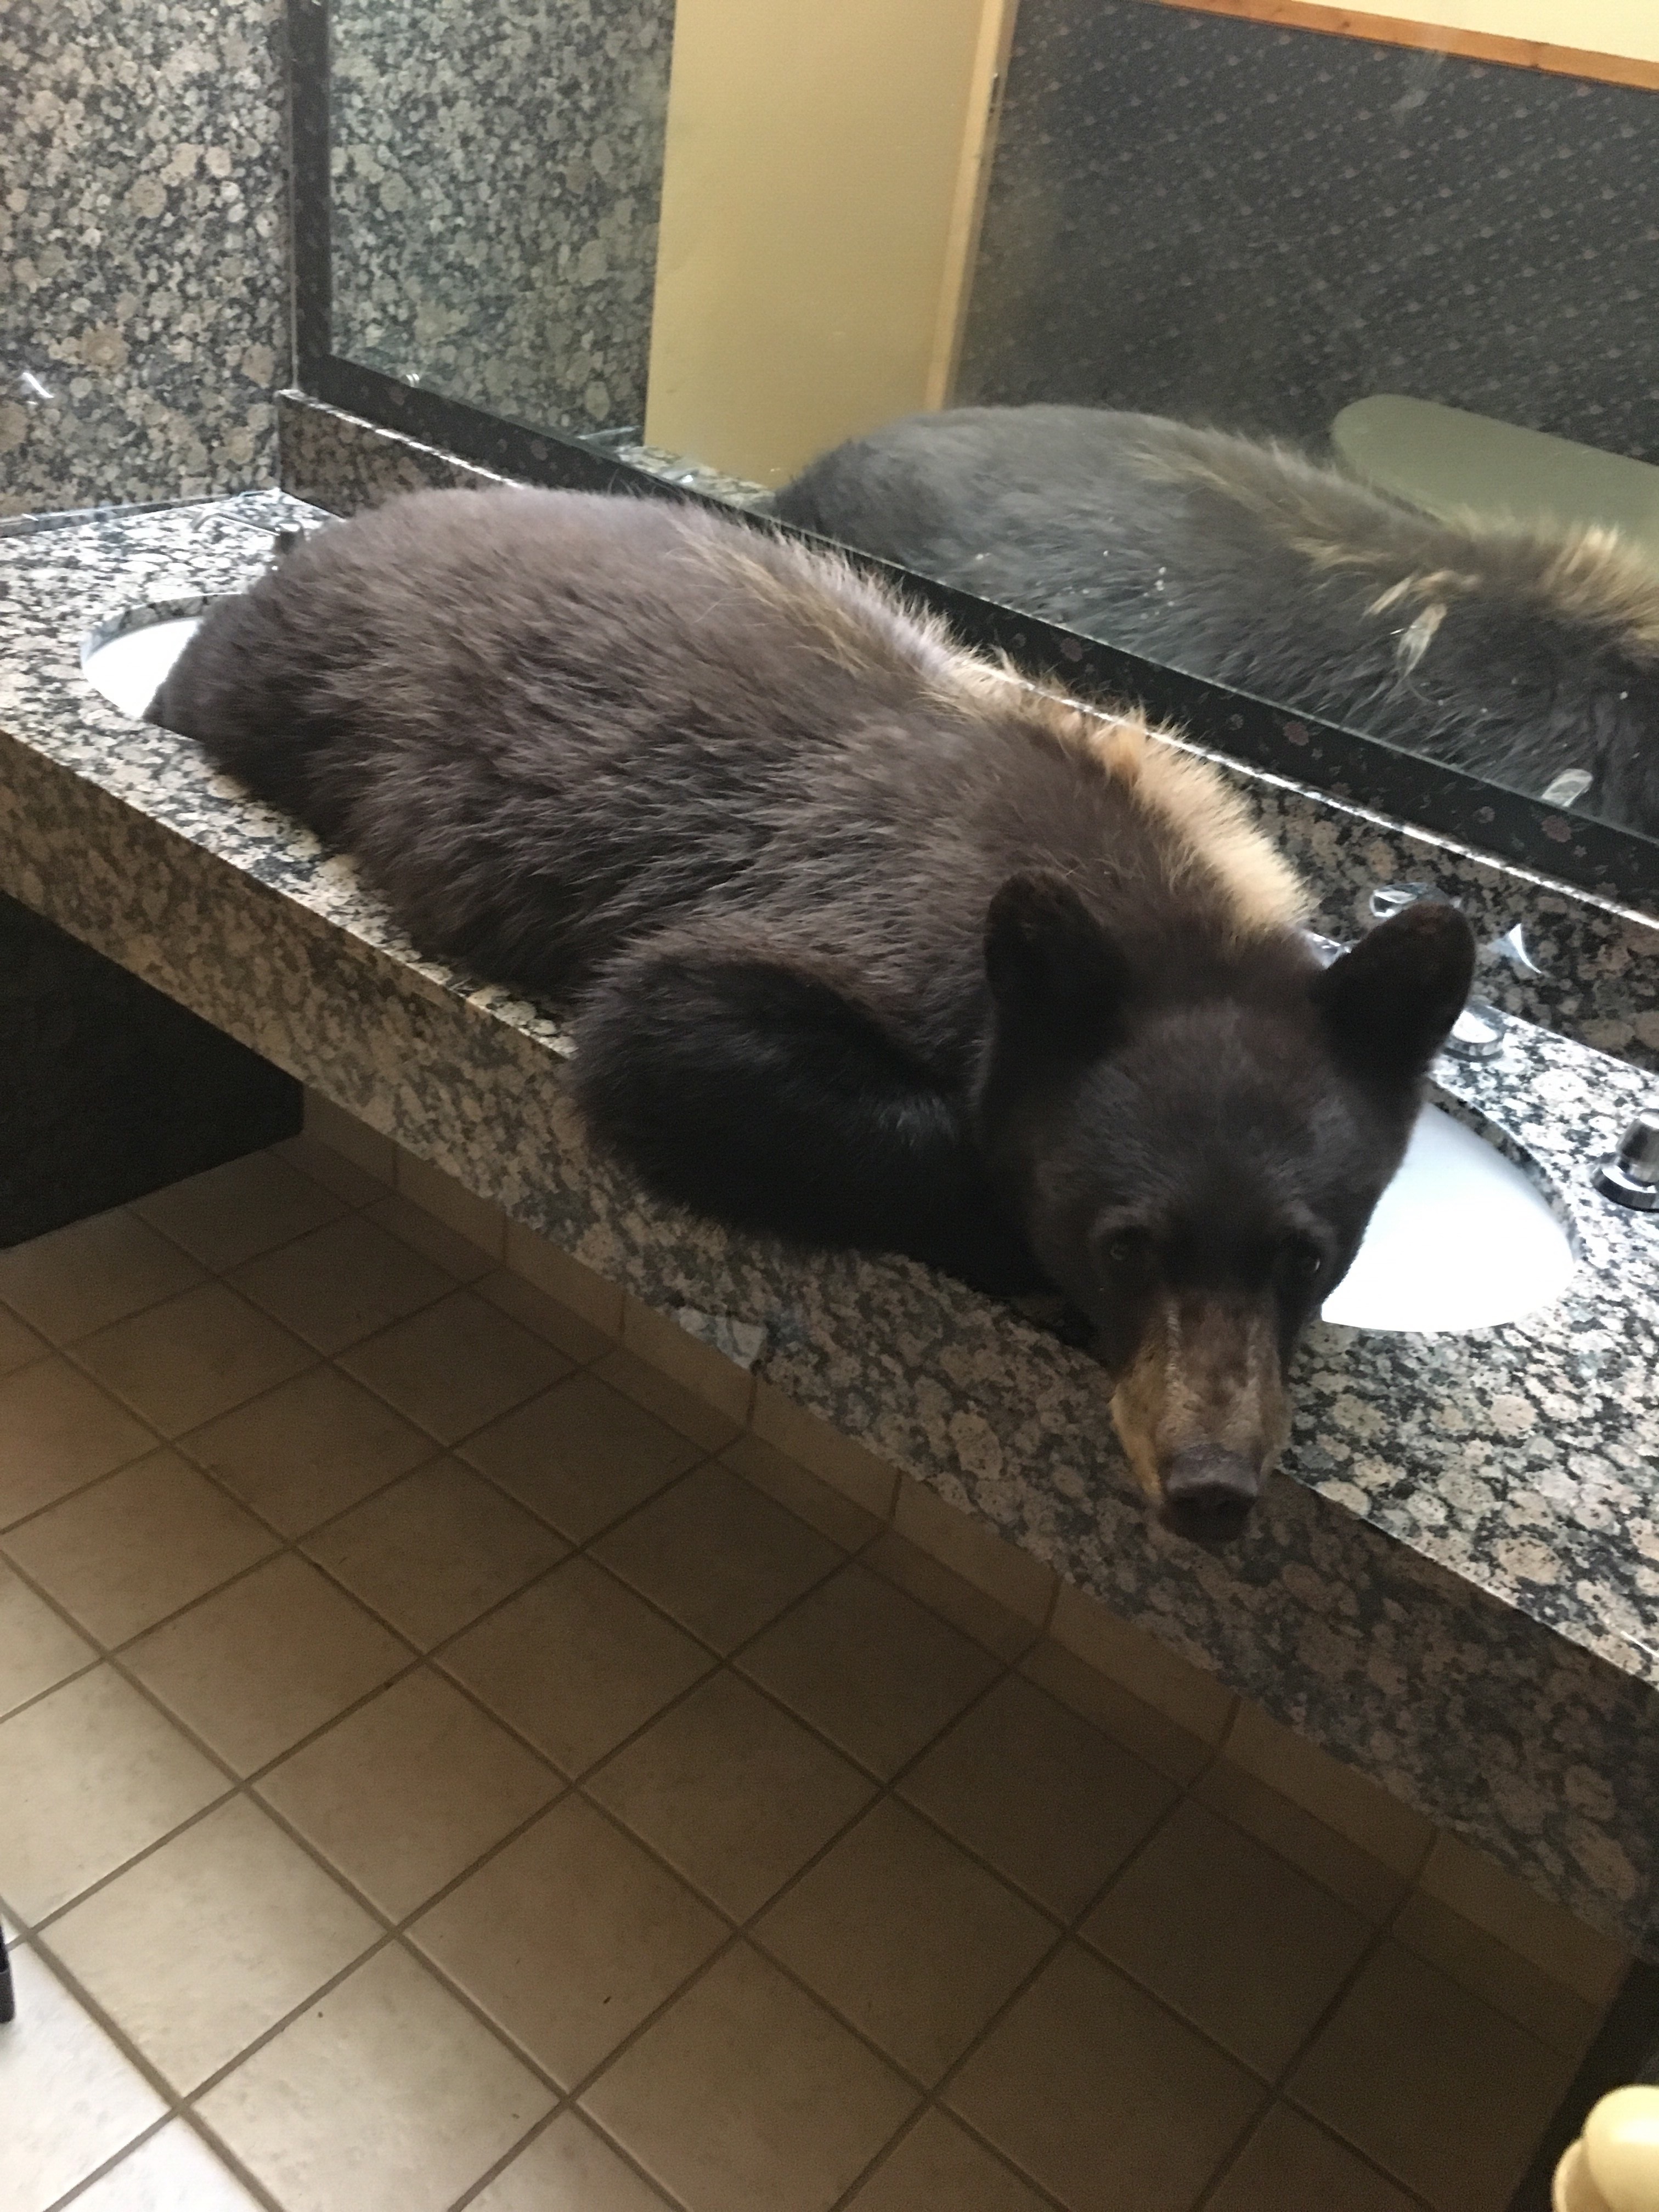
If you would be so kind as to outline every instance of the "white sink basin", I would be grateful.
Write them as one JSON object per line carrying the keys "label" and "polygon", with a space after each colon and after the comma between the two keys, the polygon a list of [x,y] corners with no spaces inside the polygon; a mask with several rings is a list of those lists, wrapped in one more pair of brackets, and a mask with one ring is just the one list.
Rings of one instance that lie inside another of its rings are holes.
{"label": "white sink basin", "polygon": [[195,614],[159,618],[119,634],[83,653],[82,671],[93,687],[125,714],[141,720],[160,686],[199,626],[204,617]]}
{"label": "white sink basin", "polygon": [[1419,1117],[1401,1168],[1382,1197],[1352,1269],[1322,1309],[1325,1322],[1369,1331],[1432,1333],[1463,1331],[1519,1319],[1549,1304],[1563,1292],[1573,1272],[1574,1257],[1568,1234],[1538,1188],[1516,1165],[1458,1121],[1435,1107],[1425,1107]]}

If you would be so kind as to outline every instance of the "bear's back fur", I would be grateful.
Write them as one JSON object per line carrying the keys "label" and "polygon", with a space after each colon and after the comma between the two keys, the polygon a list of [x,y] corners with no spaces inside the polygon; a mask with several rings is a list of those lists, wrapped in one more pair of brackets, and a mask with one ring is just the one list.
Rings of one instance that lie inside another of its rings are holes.
{"label": "bear's back fur", "polygon": [[1149,988],[1189,991],[1290,958],[1301,893],[1214,772],[1127,724],[1095,720],[971,660],[841,562],[685,506],[573,493],[419,494],[313,536],[243,596],[215,611],[151,708],[152,719],[200,738],[216,763],[352,854],[423,950],[560,999],[577,995],[641,936],[696,921],[824,961],[941,1082],[964,1084],[982,1025],[984,915],[997,885],[1021,869],[1058,870],[1138,957]]}

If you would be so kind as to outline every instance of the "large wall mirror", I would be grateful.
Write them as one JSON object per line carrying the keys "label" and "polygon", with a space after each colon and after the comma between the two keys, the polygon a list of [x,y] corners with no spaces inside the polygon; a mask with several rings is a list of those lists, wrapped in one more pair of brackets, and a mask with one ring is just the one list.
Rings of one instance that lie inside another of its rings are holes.
{"label": "large wall mirror", "polygon": [[301,380],[314,394],[527,477],[725,499],[897,566],[973,635],[1080,690],[1137,697],[1206,743],[1650,909],[1659,908],[1659,10],[1641,0],[1397,0],[1380,16],[1312,0],[293,0]]}

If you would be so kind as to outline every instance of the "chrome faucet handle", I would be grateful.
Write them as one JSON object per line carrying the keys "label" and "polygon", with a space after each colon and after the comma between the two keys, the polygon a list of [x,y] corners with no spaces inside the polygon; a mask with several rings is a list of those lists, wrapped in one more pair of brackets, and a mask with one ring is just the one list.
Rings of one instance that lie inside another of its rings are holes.
{"label": "chrome faucet handle", "polygon": [[[1370,894],[1369,912],[1375,921],[1385,920],[1413,905],[1427,901],[1456,905],[1457,902],[1426,883],[1403,883],[1376,885]],[[1525,926],[1518,922],[1482,948],[1480,957],[1482,966],[1496,960],[1504,962],[1518,975],[1525,979],[1542,979],[1548,972],[1534,959],[1525,941]]]}
{"label": "chrome faucet handle", "polygon": [[1328,967],[1351,948],[1340,941],[1328,937],[1310,929],[1304,928],[1301,933],[1304,941],[1312,950],[1322,967]]}
{"label": "chrome faucet handle", "polygon": [[1527,980],[1541,979],[1550,972],[1534,959],[1525,940],[1524,925],[1517,922],[1508,931],[1498,936],[1482,951],[1482,962],[1498,959],[1505,962],[1516,975]]}
{"label": "chrome faucet handle", "polygon": [[1598,1190],[1621,1205],[1643,1212],[1659,1212],[1659,1104],[1639,1109],[1626,1127],[1616,1153],[1601,1164],[1595,1178]]}
{"label": "chrome faucet handle", "polygon": [[1375,886],[1370,895],[1367,909],[1373,921],[1387,920],[1416,904],[1425,902],[1454,904],[1455,901],[1426,883],[1391,883]]}
{"label": "chrome faucet handle", "polygon": [[1473,998],[1467,1002],[1447,1037],[1443,1050],[1451,1057],[1467,1060],[1488,1060],[1502,1053],[1508,1018],[1488,1002]]}

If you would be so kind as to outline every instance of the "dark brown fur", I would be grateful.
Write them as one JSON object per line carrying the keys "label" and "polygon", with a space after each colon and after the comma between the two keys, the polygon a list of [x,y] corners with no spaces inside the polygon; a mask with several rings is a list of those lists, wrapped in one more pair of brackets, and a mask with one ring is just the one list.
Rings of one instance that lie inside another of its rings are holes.
{"label": "dark brown fur", "polygon": [[[1280,1368],[1297,1326],[1348,1261],[1408,1133],[1421,1073],[1468,986],[1468,931],[1444,910],[1404,916],[1322,975],[1297,928],[1297,888],[1212,776],[1128,725],[1104,726],[973,664],[840,565],[757,532],[669,504],[519,492],[419,495],[321,534],[205,624],[150,712],[356,860],[424,951],[575,1005],[578,1089],[594,1127],[660,1193],[747,1226],[809,1242],[902,1250],[999,1291],[1055,1286],[1093,1315],[1109,1366],[1142,1384],[1117,1410],[1142,1477],[1175,1498],[1182,1454],[1221,1451],[1231,1472],[1193,1475],[1206,1510],[1252,1492],[1282,1433]],[[1182,1337],[1220,1380],[1201,1390],[1144,1387],[1160,1302],[1179,1291],[1212,1316]]]}

